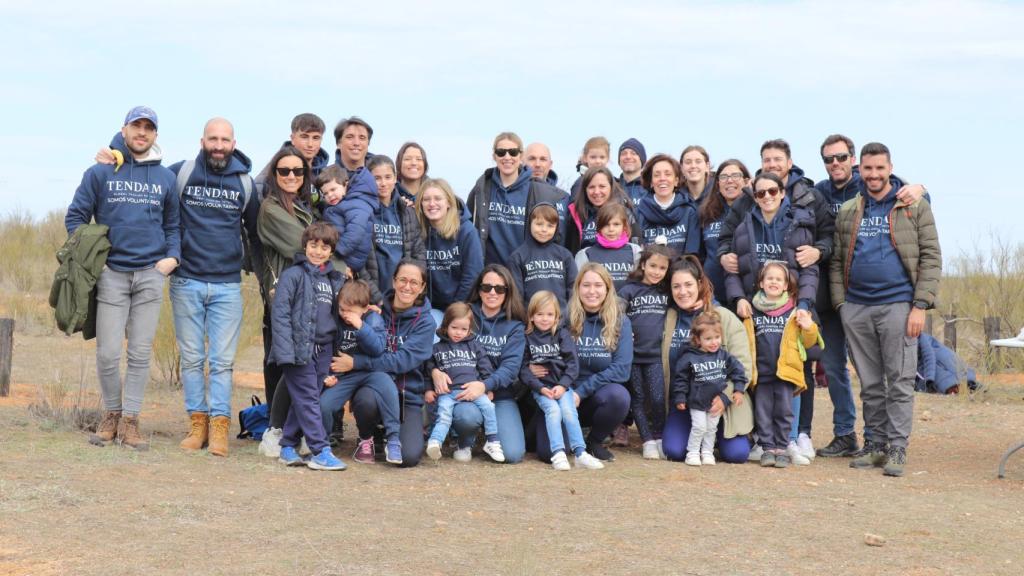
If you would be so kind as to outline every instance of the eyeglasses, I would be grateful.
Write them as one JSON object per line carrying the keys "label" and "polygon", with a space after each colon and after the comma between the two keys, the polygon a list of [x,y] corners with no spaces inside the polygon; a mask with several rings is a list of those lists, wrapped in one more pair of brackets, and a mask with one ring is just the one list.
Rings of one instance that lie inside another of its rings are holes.
{"label": "eyeglasses", "polygon": [[422,286],[422,282],[420,280],[409,278],[403,277],[399,277],[395,279],[395,286],[407,286],[416,289]]}
{"label": "eyeglasses", "polygon": [[852,156],[848,153],[841,153],[843,154],[838,154],[826,156],[822,156],[824,164],[828,165],[833,163],[833,161],[837,161],[841,163],[845,162]]}
{"label": "eyeglasses", "polygon": [[756,190],[753,192],[755,199],[761,199],[768,195],[774,197],[780,193],[780,188],[776,187],[771,187],[771,188],[760,190]]}
{"label": "eyeglasses", "polygon": [[494,153],[497,157],[501,158],[506,156],[506,154],[511,155],[512,158],[518,157],[521,152],[520,148],[495,148]]}
{"label": "eyeglasses", "polygon": [[507,285],[498,285],[483,283],[480,285],[479,292],[482,293],[487,293],[492,291],[499,295],[505,295],[508,289]]}
{"label": "eyeglasses", "polygon": [[277,167],[276,170],[277,174],[282,177],[287,177],[290,173],[296,177],[302,177],[305,169],[301,167],[292,168],[282,167]]}
{"label": "eyeglasses", "polygon": [[721,182],[735,181],[742,180],[744,177],[742,173],[736,172],[738,173],[722,174],[718,174],[718,180]]}

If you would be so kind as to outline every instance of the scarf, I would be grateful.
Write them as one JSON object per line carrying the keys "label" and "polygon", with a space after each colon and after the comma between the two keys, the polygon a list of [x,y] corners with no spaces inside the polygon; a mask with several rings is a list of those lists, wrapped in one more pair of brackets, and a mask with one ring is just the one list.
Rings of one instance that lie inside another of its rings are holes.
{"label": "scarf", "polygon": [[752,303],[753,307],[767,315],[775,317],[783,315],[795,306],[795,302],[790,297],[788,292],[784,291],[777,299],[773,300],[769,299],[763,290],[759,290],[753,298]]}
{"label": "scarf", "polygon": [[629,234],[624,230],[618,239],[614,240],[609,240],[599,232],[596,237],[597,243],[602,247],[608,249],[617,249],[622,247],[628,243],[629,238]]}

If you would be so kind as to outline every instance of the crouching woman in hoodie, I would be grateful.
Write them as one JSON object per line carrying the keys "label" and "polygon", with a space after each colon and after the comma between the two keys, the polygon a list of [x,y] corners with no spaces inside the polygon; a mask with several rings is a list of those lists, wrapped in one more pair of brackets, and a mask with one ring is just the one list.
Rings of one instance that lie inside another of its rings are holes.
{"label": "crouching woman in hoodie", "polygon": [[421,367],[431,356],[436,325],[430,313],[430,304],[426,296],[427,273],[422,263],[409,259],[403,259],[396,268],[393,278],[393,290],[385,295],[382,315],[387,331],[387,348],[383,355],[373,358],[360,355],[343,354],[333,357],[331,372],[345,373],[354,370],[374,372],[365,385],[356,392],[352,399],[352,411],[355,418],[360,439],[354,458],[359,463],[374,463],[373,435],[382,418],[400,418],[401,465],[405,467],[416,466],[421,460],[424,448],[423,396],[425,385]]}
{"label": "crouching woman in hoodie", "polygon": [[[633,357],[632,325],[619,303],[611,277],[601,264],[591,261],[581,268],[568,307],[569,311],[568,326],[572,335],[576,339],[579,368],[578,379],[574,387],[580,423],[591,428],[586,440],[586,451],[601,460],[612,461],[615,457],[602,443],[623,422],[629,409],[630,397],[625,385],[629,381]],[[536,418],[537,458],[548,463],[551,457],[549,440],[543,418]],[[530,370],[540,379],[548,374],[542,366],[531,366]]]}

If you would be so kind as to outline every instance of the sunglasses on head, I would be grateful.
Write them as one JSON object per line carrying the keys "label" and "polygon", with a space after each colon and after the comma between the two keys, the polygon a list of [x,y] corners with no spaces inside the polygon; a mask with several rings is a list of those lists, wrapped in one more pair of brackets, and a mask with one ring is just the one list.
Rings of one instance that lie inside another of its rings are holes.
{"label": "sunglasses on head", "polygon": [[841,153],[843,154],[838,154],[826,156],[822,156],[823,160],[826,165],[833,163],[833,161],[837,161],[841,163],[845,162],[852,156],[848,153]]}
{"label": "sunglasses on head", "polygon": [[506,294],[508,288],[504,285],[499,285],[483,283],[480,286],[479,291],[482,293],[487,293],[492,291],[499,295],[503,295]]}
{"label": "sunglasses on head", "polygon": [[277,174],[282,177],[287,177],[290,173],[297,177],[303,176],[304,168],[300,167],[295,168],[281,167],[277,167],[276,170]]}
{"label": "sunglasses on head", "polygon": [[771,187],[771,188],[760,190],[755,190],[753,194],[755,198],[760,199],[764,198],[767,195],[774,197],[780,193],[780,187]]}
{"label": "sunglasses on head", "polygon": [[514,157],[518,157],[521,152],[520,148],[494,148],[494,154],[498,157],[505,157],[507,154],[514,158]]}

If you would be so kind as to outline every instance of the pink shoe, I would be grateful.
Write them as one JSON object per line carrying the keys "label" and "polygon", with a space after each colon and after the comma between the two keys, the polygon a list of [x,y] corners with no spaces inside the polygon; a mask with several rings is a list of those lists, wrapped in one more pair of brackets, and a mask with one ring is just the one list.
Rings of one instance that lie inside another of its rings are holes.
{"label": "pink shoe", "polygon": [[357,462],[367,464],[375,463],[374,442],[372,438],[366,439],[359,439],[353,458]]}

